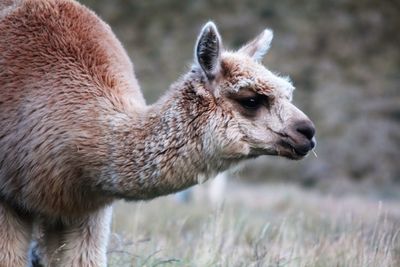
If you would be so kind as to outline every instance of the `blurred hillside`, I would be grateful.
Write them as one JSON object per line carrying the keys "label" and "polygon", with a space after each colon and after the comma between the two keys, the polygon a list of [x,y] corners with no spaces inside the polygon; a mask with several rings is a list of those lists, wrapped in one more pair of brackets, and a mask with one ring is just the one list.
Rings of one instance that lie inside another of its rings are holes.
{"label": "blurred hillside", "polygon": [[318,159],[311,155],[305,161],[289,163],[281,159],[265,157],[251,163],[244,173],[247,179],[287,179],[299,181],[308,185],[350,180],[374,186],[389,186],[400,183],[400,38],[398,30],[400,26],[400,2],[372,0],[349,1],[343,0],[308,1],[283,0],[279,1],[228,1],[224,0],[200,1],[157,0],[151,1],[116,0],[86,0],[81,2],[95,10],[109,24],[128,51],[145,95],[149,103],[153,102],[190,66],[195,39],[202,24],[211,18],[217,23],[226,47],[237,48],[267,27],[274,29],[275,35],[271,50],[263,63],[272,70],[291,76],[297,89],[293,101],[312,118],[316,124],[318,143],[317,149]]}

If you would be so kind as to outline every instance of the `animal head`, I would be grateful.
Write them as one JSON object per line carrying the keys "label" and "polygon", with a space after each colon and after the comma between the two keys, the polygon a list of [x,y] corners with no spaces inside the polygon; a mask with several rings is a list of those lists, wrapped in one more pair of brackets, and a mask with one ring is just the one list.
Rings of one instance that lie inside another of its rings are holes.
{"label": "animal head", "polygon": [[242,159],[266,155],[278,155],[293,159],[302,159],[315,145],[315,129],[313,123],[304,113],[291,103],[294,87],[288,78],[279,76],[273,73],[260,63],[268,50],[273,37],[272,31],[266,29],[261,34],[238,50],[233,52],[224,50],[221,37],[214,23],[209,21],[202,29],[198,37],[194,52],[195,62],[192,68],[192,72],[199,76],[203,86],[203,92],[199,92],[203,98],[209,98],[209,102],[214,104],[207,125],[205,141],[207,146],[214,149],[212,153],[223,159]]}

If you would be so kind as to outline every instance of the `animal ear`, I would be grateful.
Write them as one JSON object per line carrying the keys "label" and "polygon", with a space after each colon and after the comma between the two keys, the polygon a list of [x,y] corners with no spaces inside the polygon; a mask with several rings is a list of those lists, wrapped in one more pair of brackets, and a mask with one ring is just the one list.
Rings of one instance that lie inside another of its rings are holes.
{"label": "animal ear", "polygon": [[196,62],[201,68],[204,73],[209,80],[213,80],[220,70],[220,62],[222,42],[216,26],[213,22],[210,21],[204,25],[198,37],[197,42],[195,48],[195,56]]}
{"label": "animal ear", "polygon": [[260,62],[268,51],[270,47],[271,42],[273,38],[273,33],[270,29],[266,29],[254,39],[250,42],[239,49],[239,52],[242,53],[246,54],[251,57],[256,61]]}

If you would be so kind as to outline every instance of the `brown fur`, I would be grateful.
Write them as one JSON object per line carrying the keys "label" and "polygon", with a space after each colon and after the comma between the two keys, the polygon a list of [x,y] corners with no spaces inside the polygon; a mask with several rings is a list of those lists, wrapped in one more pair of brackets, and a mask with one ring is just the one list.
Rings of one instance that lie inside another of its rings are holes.
{"label": "brown fur", "polygon": [[[214,67],[205,76],[198,62],[186,76],[171,87],[165,96],[152,106],[146,105],[135,77],[132,65],[126,53],[108,26],[92,12],[72,0],[34,0],[0,1],[0,266],[25,266],[27,251],[34,222],[39,223],[41,235],[39,241],[45,262],[53,266],[105,266],[105,253],[110,217],[109,205],[117,198],[137,200],[149,199],[181,190],[242,160],[264,154],[281,155],[293,158],[301,158],[294,150],[299,144],[309,150],[309,140],[288,126],[297,121],[308,121],[307,117],[290,103],[292,87],[289,83],[269,72],[251,58],[253,52],[233,54],[216,49],[212,55]],[[256,113],[250,115],[237,101],[247,95],[256,94],[268,96],[270,103]],[[258,51],[263,39],[259,37],[257,42],[250,43],[248,51]],[[215,28],[205,28],[202,33],[213,31],[211,38],[220,38]]]}

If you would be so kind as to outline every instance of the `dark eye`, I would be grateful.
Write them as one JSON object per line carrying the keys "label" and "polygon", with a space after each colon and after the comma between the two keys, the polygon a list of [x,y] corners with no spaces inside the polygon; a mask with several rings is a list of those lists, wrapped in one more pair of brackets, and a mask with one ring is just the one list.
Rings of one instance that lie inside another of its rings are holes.
{"label": "dark eye", "polygon": [[255,96],[253,97],[249,97],[238,100],[239,103],[245,108],[251,110],[255,110],[259,108],[263,103],[263,98],[260,96]]}

